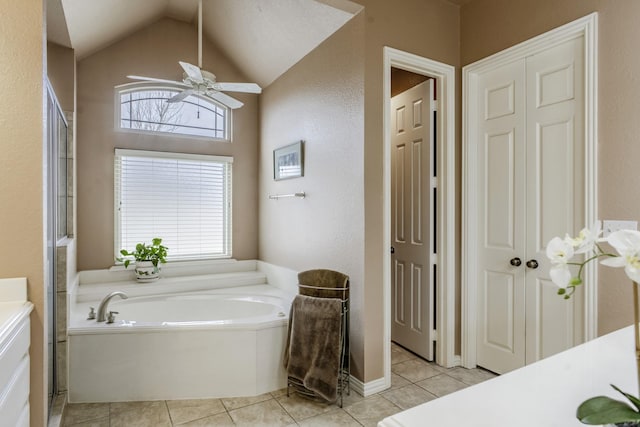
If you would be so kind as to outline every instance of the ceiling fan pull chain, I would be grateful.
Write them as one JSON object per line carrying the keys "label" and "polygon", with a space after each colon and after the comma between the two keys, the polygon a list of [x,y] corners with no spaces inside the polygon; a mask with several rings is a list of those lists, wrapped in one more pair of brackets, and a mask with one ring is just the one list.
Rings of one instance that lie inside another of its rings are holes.
{"label": "ceiling fan pull chain", "polygon": [[198,66],[201,70],[202,68],[202,0],[199,0],[198,13]]}

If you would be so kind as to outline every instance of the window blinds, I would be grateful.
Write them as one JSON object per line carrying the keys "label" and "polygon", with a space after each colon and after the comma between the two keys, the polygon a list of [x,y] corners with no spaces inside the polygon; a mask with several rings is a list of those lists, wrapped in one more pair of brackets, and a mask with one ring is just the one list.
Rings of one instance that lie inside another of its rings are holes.
{"label": "window blinds", "polygon": [[117,149],[115,157],[115,250],[118,257],[120,249],[133,250],[138,242],[150,243],[153,237],[160,237],[168,248],[168,260],[180,260],[231,257],[231,188],[232,157],[223,157]]}

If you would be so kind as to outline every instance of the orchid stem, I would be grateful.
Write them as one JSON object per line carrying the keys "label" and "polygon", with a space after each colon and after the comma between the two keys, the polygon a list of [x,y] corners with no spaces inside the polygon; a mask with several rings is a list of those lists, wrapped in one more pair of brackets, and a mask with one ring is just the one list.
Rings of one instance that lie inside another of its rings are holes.
{"label": "orchid stem", "polygon": [[639,292],[638,289],[638,283],[634,281],[633,284],[634,313],[634,330],[635,340],[636,358],[636,362],[638,381],[639,395],[640,397],[640,324],[640,311],[638,297]]}
{"label": "orchid stem", "polygon": [[580,263],[567,263],[570,265],[578,265],[580,266],[578,272],[577,277],[581,282],[582,280],[582,273],[585,266],[587,264],[591,261],[598,258],[603,257],[616,257],[616,255],[608,253],[603,252],[600,246],[596,245],[596,246],[600,252],[592,256],[584,261]]}

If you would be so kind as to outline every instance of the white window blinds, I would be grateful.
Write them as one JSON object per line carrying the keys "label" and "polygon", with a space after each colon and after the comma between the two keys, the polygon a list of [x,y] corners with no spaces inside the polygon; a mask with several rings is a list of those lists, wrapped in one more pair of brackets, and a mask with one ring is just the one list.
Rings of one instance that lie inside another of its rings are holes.
{"label": "white window blinds", "polygon": [[181,260],[231,257],[231,194],[232,158],[213,156],[117,149],[115,155],[115,253],[118,258],[120,249],[133,250],[138,242],[150,243],[153,237],[163,238],[163,245],[169,247],[167,260]]}

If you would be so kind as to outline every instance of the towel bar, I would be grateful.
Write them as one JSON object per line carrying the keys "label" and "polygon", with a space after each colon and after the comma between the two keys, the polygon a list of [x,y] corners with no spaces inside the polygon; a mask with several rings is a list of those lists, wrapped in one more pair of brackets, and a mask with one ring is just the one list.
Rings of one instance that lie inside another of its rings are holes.
{"label": "towel bar", "polygon": [[298,198],[303,198],[303,200],[306,196],[306,194],[303,190],[303,192],[299,192],[288,194],[279,194],[269,195],[269,199],[276,200],[280,199],[281,198],[289,198],[293,197]]}
{"label": "towel bar", "polygon": [[[313,296],[321,298],[339,299],[341,303],[340,321],[341,335],[340,362],[337,381],[337,396],[336,403],[343,407],[343,395],[345,391],[350,395],[350,362],[349,339],[349,279],[347,275],[330,270],[311,270],[298,274],[299,283],[299,291],[301,295]],[[312,390],[307,389],[301,381],[289,375],[287,381],[287,397],[291,389],[298,394],[309,397],[323,399],[317,393]],[[310,280],[319,284],[317,285],[309,284]],[[286,351],[288,351],[289,340]]]}
{"label": "towel bar", "polygon": [[321,290],[340,291],[345,291],[349,289],[348,287],[328,287],[314,286],[298,284],[298,287],[312,289]]}

